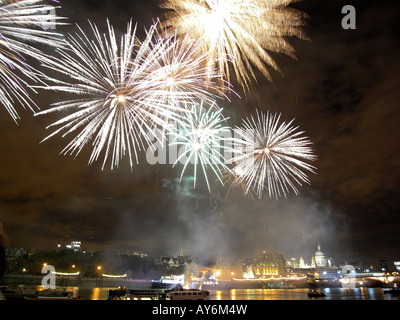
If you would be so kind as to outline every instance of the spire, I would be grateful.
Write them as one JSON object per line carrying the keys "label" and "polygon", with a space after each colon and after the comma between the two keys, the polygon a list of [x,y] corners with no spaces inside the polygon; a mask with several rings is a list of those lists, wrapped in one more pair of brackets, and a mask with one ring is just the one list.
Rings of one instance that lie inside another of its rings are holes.
{"label": "spire", "polygon": [[317,250],[320,251],[321,251],[320,243],[318,242]]}

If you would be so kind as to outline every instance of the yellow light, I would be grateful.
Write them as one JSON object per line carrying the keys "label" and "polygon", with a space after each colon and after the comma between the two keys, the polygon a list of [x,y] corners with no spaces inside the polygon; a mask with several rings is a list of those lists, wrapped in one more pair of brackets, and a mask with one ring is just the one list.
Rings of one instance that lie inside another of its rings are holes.
{"label": "yellow light", "polygon": [[101,266],[98,266],[97,269],[100,270],[101,270]]}
{"label": "yellow light", "polygon": [[118,97],[118,101],[121,103],[125,102],[126,100],[125,96],[123,95],[119,95]]}
{"label": "yellow light", "polygon": [[264,153],[268,155],[270,153],[270,149],[267,147],[263,149]]}
{"label": "yellow light", "polygon": [[75,268],[75,265],[72,265],[72,268]]}
{"label": "yellow light", "polygon": [[47,265],[47,263],[43,263],[43,267],[46,267]]}

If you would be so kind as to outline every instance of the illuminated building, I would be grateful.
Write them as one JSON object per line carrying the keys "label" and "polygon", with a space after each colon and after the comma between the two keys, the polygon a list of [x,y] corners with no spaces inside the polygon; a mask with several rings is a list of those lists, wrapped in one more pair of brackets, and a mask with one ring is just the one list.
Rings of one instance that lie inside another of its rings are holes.
{"label": "illuminated building", "polygon": [[325,268],[323,267],[328,267],[328,260],[325,254],[321,249],[320,245],[318,242],[318,246],[317,250],[314,255],[315,267],[320,268],[320,267]]}
{"label": "illuminated building", "polygon": [[286,275],[285,262],[282,255],[278,254],[268,254],[264,251],[262,256],[258,257],[252,262],[250,266],[246,266],[246,272],[249,277],[250,273],[255,278],[268,278],[272,276],[277,276]]}
{"label": "illuminated building", "polygon": [[82,247],[81,249],[81,241],[71,241],[71,244],[67,245],[66,244],[66,248],[71,249],[76,252],[81,251]]}
{"label": "illuminated building", "polygon": [[[298,263],[297,260],[297,259],[293,257],[287,260],[286,261],[286,266],[289,267],[294,268],[298,268],[299,266],[299,262],[300,264],[302,260],[302,256],[299,261]],[[303,262],[304,264],[304,260],[303,258]]]}

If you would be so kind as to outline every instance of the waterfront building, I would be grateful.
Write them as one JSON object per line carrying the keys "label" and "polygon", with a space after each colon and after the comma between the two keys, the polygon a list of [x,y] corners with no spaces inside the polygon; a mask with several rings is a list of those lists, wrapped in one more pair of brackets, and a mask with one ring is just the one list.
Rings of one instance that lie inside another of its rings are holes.
{"label": "waterfront building", "polygon": [[274,254],[268,254],[264,251],[262,256],[260,256],[253,260],[247,262],[243,267],[243,275],[249,278],[268,278],[273,276],[276,277],[286,275],[285,261],[282,255],[276,253]]}

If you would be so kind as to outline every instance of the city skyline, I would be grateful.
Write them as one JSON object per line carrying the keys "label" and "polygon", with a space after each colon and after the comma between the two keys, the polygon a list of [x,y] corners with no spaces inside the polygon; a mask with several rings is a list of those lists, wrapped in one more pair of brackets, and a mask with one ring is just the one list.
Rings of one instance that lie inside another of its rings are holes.
{"label": "city skyline", "polygon": [[[256,108],[280,112],[285,120],[293,119],[312,141],[317,160],[317,174],[310,176],[311,185],[302,185],[299,196],[293,195],[280,199],[249,199],[239,190],[231,190],[216,183],[210,193],[200,180],[195,190],[190,174],[179,183],[180,168],[169,165],[147,165],[144,153],[140,155],[140,163],[131,170],[127,159],[122,159],[119,169],[101,169],[101,163],[87,164],[91,150],[84,150],[76,157],[59,155],[65,142],[59,138],[40,143],[49,133],[45,128],[53,116],[33,117],[30,110],[19,109],[21,117],[17,126],[4,109],[0,109],[0,220],[11,241],[11,246],[47,250],[66,237],[78,239],[96,249],[111,249],[142,248],[153,255],[178,253],[180,249],[198,255],[217,256],[221,253],[247,255],[262,251],[280,252],[286,257],[301,251],[310,257],[319,241],[327,254],[342,261],[358,258],[362,261],[375,259],[400,260],[398,237],[400,228],[399,163],[399,145],[397,139],[400,121],[398,106],[400,66],[398,62],[399,45],[395,36],[398,24],[395,16],[396,4],[391,1],[384,6],[374,2],[354,1],[357,12],[357,30],[344,30],[341,25],[343,1],[335,1],[322,5],[318,0],[302,1],[294,4],[310,16],[306,30],[311,42],[288,39],[296,50],[298,61],[276,54],[284,76],[273,72],[273,84],[262,78],[250,88],[250,92],[220,103],[232,124],[239,124],[241,119],[254,113]],[[130,18],[138,24],[138,32],[142,33],[162,11],[158,6],[158,1],[127,1],[117,4],[111,1],[61,1],[57,14],[68,18],[72,25],[57,27],[58,32],[75,32],[74,22],[86,28],[88,18],[104,28],[107,16],[115,25],[115,30],[123,34]],[[57,94],[40,92],[36,97],[42,110],[57,100]]]}

